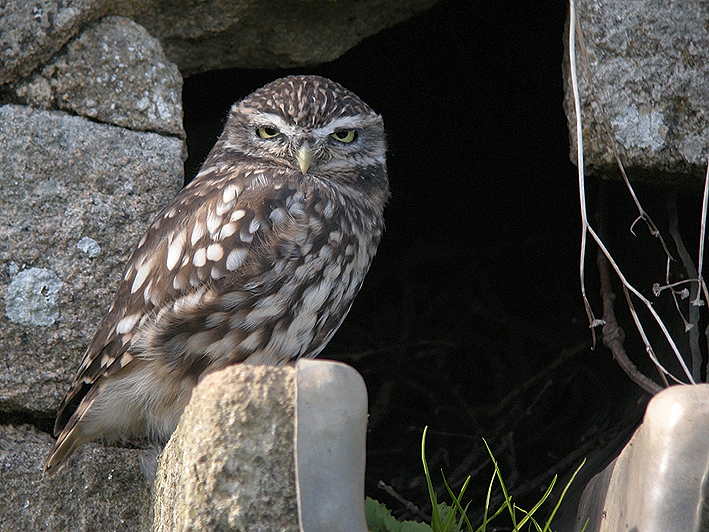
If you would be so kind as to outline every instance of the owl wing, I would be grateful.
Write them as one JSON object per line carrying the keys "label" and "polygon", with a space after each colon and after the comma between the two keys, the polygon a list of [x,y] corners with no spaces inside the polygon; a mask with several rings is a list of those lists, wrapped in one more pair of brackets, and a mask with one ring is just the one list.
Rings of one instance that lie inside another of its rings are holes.
{"label": "owl wing", "polygon": [[99,379],[112,375],[132,362],[135,353],[133,348],[144,333],[143,325],[155,320],[167,309],[171,309],[213,284],[229,273],[237,275],[255,261],[254,247],[267,238],[276,218],[293,218],[281,205],[286,205],[286,198],[290,198],[291,211],[297,214],[298,202],[292,200],[296,191],[290,186],[263,187],[263,175],[232,165],[212,165],[207,167],[165,207],[149,227],[128,261],[111,307],[100,323],[84,356],[71,387],[59,408],[54,430],[55,436],[70,431],[89,405],[94,385]]}

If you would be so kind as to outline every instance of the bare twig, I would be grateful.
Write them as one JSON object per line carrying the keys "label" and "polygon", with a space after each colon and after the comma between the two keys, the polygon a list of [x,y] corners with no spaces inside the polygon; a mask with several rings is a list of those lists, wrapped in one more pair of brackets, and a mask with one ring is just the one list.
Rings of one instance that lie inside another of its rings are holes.
{"label": "bare twig", "polygon": [[696,303],[701,301],[700,293],[699,276],[695,265],[683,242],[678,226],[678,216],[676,200],[676,194],[672,194],[668,201],[669,231],[675,243],[679,257],[691,281],[690,285],[688,319],[686,319],[680,308],[676,290],[671,291],[677,309],[685,326],[685,330],[689,335],[689,344],[693,377],[697,381],[701,379],[701,368],[702,356],[699,345],[699,334],[698,327],[700,316],[700,307]]}
{"label": "bare twig", "polygon": [[[705,178],[700,229],[700,236],[698,262],[698,279],[704,295],[704,301],[709,302],[709,293],[703,278],[703,269],[704,253],[706,237],[706,227],[709,203],[709,160],[707,166],[707,170],[705,174]],[[709,325],[705,331],[705,337],[707,337],[709,344]],[[696,305],[700,306],[698,301]]]}
{"label": "bare twig", "polygon": [[612,287],[607,259],[603,253],[599,250],[597,257],[600,279],[600,285],[603,302],[603,318],[605,322],[603,329],[603,343],[611,352],[613,357],[632,380],[648,393],[655,394],[663,388],[640,372],[628,357],[624,347],[625,332],[618,324],[615,317],[614,308],[615,295]]}
{"label": "bare twig", "polygon": [[382,480],[378,480],[377,487],[385,492],[400,503],[411,514],[425,520],[430,521],[430,515],[425,514],[412,502],[402,496],[391,486],[387,484]]}
{"label": "bare twig", "polygon": [[[587,298],[585,289],[584,270],[587,234],[591,236],[622,282],[624,289],[628,292],[627,299],[637,327],[646,346],[646,351],[659,370],[672,377],[658,362],[653,349],[645,333],[634,309],[630,297],[630,293],[642,301],[655,320],[683,370],[689,382],[695,383],[674,340],[649,300],[645,297],[629,283],[603,242],[591,226],[588,220],[586,205],[583,148],[583,142],[580,100],[576,67],[576,54],[575,50],[577,30],[577,18],[575,4],[575,0],[570,0],[569,50],[571,83],[573,92],[576,123],[577,164],[582,225],[582,235],[580,269],[581,287],[582,295],[591,328],[602,325],[604,321],[595,318]],[[640,205],[630,186],[631,193],[636,201],[640,212],[640,218],[644,219],[652,231],[656,229]],[[662,242],[669,261],[671,256],[663,240]],[[590,70],[586,78],[591,79]]]}
{"label": "bare twig", "polygon": [[580,26],[576,25],[576,33],[579,45],[580,53],[583,62],[587,80],[589,93],[592,97],[599,111],[606,135],[608,143],[625,184],[635,204],[639,214],[630,227],[630,231],[634,235],[634,226],[639,220],[643,220],[646,224],[652,236],[658,238],[668,259],[668,269],[670,260],[674,260],[660,232],[649,215],[642,206],[631,184],[619,155],[614,135],[609,121],[606,115],[602,105],[594,89],[593,81],[589,64],[582,32]]}
{"label": "bare twig", "polygon": [[588,230],[588,221],[586,207],[584,170],[584,158],[582,132],[581,107],[577,79],[575,50],[576,16],[575,4],[574,0],[570,0],[570,11],[569,46],[571,81],[573,90],[576,125],[577,160],[582,228],[580,266],[580,280],[582,297],[592,333],[594,347],[596,342],[595,327],[603,325],[602,321],[595,318],[592,308],[586,294],[585,281],[585,262]]}
{"label": "bare twig", "polygon": [[646,347],[646,351],[649,357],[653,362],[661,377],[665,386],[669,386],[667,379],[668,376],[676,382],[678,383],[682,382],[677,379],[668,371],[664,368],[657,358],[650,342],[641,324],[640,320],[629,293],[627,287],[623,286],[624,295],[637,329]]}
{"label": "bare twig", "polygon": [[[593,238],[621,281],[625,290],[629,292],[627,298],[629,306],[639,332],[646,346],[646,350],[649,356],[659,369],[667,375],[673,378],[665,368],[661,366],[654,355],[654,351],[635,311],[630,297],[630,293],[642,301],[657,323],[671,348],[690,383],[695,384],[694,380],[686,365],[682,356],[675,342],[666,326],[649,300],[630,284],[621,270],[600,238],[589,224],[587,231]],[[676,382],[681,382],[675,378]]]}

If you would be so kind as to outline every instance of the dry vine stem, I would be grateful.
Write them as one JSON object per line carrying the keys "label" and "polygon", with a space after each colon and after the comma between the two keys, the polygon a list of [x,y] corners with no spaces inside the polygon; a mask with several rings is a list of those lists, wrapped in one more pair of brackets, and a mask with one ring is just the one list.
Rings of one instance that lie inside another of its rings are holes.
{"label": "dry vine stem", "polygon": [[[581,291],[590,326],[594,331],[596,327],[604,325],[604,321],[595,317],[586,294],[584,273],[587,241],[589,234],[596,243],[600,251],[614,270],[622,284],[633,319],[645,345],[648,354],[660,373],[678,382],[682,382],[666,370],[660,363],[636,313],[631,295],[639,299],[652,315],[675,355],[689,383],[695,384],[695,380],[688,368],[676,344],[664,323],[654,308],[651,302],[630,284],[601,239],[591,226],[588,220],[586,204],[582,121],[576,62],[576,38],[585,58],[582,36],[578,28],[575,0],[570,0],[569,33],[569,51],[570,73],[574,102],[576,124],[576,140],[577,162],[582,228],[580,270]],[[603,120],[616,161],[619,166],[627,188],[632,196],[639,211],[639,215],[630,230],[641,219],[646,223],[652,235],[659,238],[667,255],[667,277],[672,258],[655,225],[640,204],[621,163],[608,122],[604,116]],[[700,281],[706,298],[706,289],[701,279],[701,270],[703,247],[705,211],[703,212],[702,229],[702,242],[700,246],[699,267],[699,278],[692,281]],[[586,75],[589,85],[589,90],[593,94],[590,70],[586,62]],[[603,111],[597,98],[596,102],[603,117]],[[707,190],[705,186],[705,208],[706,206]]]}

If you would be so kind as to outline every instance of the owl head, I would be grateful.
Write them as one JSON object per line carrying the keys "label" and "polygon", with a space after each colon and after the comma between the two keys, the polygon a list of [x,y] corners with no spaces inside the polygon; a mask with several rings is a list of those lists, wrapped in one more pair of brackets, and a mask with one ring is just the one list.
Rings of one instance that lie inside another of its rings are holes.
{"label": "owl head", "polygon": [[337,83],[319,76],[289,76],[271,82],[232,106],[220,143],[224,150],[237,157],[289,168],[304,175],[325,176],[341,181],[361,178],[372,173],[376,167],[379,175],[385,164],[386,142],[382,119],[357,96]]}

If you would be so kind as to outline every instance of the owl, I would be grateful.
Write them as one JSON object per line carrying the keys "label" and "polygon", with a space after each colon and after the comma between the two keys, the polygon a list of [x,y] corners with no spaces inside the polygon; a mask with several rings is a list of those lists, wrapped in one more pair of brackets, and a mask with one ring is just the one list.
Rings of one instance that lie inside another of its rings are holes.
{"label": "owl", "polygon": [[172,434],[196,384],[207,374],[235,363],[279,365],[319,354],[340,326],[362,284],[377,249],[384,228],[383,211],[389,196],[385,134],[381,117],[353,93],[333,81],[318,76],[291,76],[273,81],[232,106],[223,131],[195,179],[158,214],[130,256],[111,305],[92,338],[72,384],[59,409],[54,430],[57,440],[46,459],[45,472],[51,476],[81,444],[100,438],[111,441],[139,436],[163,445]]}

